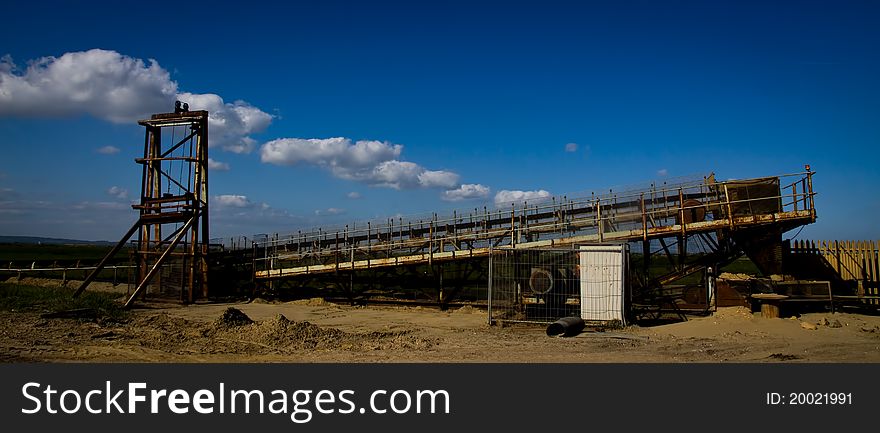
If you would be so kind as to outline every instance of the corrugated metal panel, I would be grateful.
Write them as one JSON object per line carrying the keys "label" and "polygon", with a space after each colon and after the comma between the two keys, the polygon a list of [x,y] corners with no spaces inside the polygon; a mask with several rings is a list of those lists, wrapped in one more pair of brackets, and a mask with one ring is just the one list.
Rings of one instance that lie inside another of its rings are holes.
{"label": "corrugated metal panel", "polygon": [[588,321],[607,321],[618,320],[624,323],[624,298],[626,250],[624,245],[610,245],[608,246],[582,246],[579,253],[580,265],[580,279],[581,317]]}

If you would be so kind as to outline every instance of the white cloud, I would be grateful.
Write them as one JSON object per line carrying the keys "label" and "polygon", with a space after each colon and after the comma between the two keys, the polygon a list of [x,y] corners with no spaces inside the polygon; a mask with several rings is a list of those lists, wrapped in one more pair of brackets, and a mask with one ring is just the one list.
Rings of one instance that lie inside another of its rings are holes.
{"label": "white cloud", "polygon": [[4,54],[0,59],[0,73],[10,73],[18,69],[14,63],[13,58],[8,54]]}
{"label": "white cloud", "polygon": [[430,171],[415,163],[405,161],[391,160],[382,162],[369,170],[346,173],[347,178],[366,182],[372,185],[398,189],[423,188],[448,188],[455,187],[458,183],[459,176],[453,172],[445,171]]}
{"label": "white cloud", "polygon": [[528,191],[512,190],[504,190],[497,192],[494,198],[495,205],[507,205],[513,203],[519,204],[525,201],[543,201],[551,196],[550,192],[543,190]]}
{"label": "white cloud", "polygon": [[128,199],[128,190],[117,186],[113,186],[105,192],[109,195],[119,199]]}
{"label": "white cloud", "polygon": [[565,144],[565,151],[568,152],[576,152],[578,149],[578,144],[573,142],[572,142]]}
{"label": "white cloud", "polygon": [[657,171],[657,175],[661,177],[664,177],[668,175],[668,170],[665,168],[664,168]]}
{"label": "white cloud", "polygon": [[250,153],[254,148],[257,142],[249,135],[264,131],[272,121],[273,116],[244,101],[237,100],[232,103],[227,103],[217,94],[203,94],[181,93],[176,97],[183,102],[189,103],[189,110],[209,110],[209,145],[218,146],[225,150],[237,153]]}
{"label": "white cloud", "polygon": [[381,162],[370,171],[350,173],[352,179],[365,181],[374,185],[388,187],[396,189],[413,187],[419,184],[419,175],[425,170],[417,164],[404,161],[393,160]]}
{"label": "white cloud", "polygon": [[260,149],[262,163],[293,166],[301,162],[328,169],[335,177],[362,182],[371,185],[397,189],[412,188],[453,188],[458,185],[459,177],[456,173],[444,170],[428,170],[419,164],[399,160],[403,146],[386,142],[362,140],[354,142],[347,138],[337,137],[325,139],[286,138],[273,140],[264,144]]}
{"label": "white cloud", "polygon": [[345,210],[343,209],[331,207],[331,208],[326,209],[322,210],[316,210],[314,211],[315,215],[319,216],[323,216],[340,215],[345,213]]}
{"label": "white cloud", "polygon": [[111,155],[116,154],[120,152],[120,149],[116,147],[111,145],[107,145],[96,149],[96,153],[107,155]]}
{"label": "white cloud", "polygon": [[362,198],[362,195],[358,192],[354,191],[347,193],[347,197],[350,199],[358,199]]}
{"label": "white cloud", "polygon": [[169,109],[172,105],[177,91],[177,84],[170,79],[170,74],[151,58],[146,64],[143,60],[124,56],[114,51],[93,49],[88,51],[66,53],[59,57],[46,56],[29,62],[27,69],[21,74],[15,73],[18,69],[10,57],[5,57],[0,61],[4,66],[0,67],[0,115],[40,116],[70,116],[86,113],[95,117],[119,123],[128,122],[151,113]]}
{"label": "white cloud", "polygon": [[208,166],[210,170],[223,171],[229,171],[231,166],[227,163],[221,162],[214,160],[210,157],[208,160]]}
{"label": "white cloud", "polygon": [[472,199],[480,199],[488,197],[490,191],[489,187],[479,184],[462,184],[456,189],[447,190],[443,194],[442,199],[446,201],[458,201]]}
{"label": "white cloud", "polygon": [[253,203],[244,195],[235,195],[227,194],[225,195],[220,195],[214,196],[214,203],[220,207],[239,208],[245,208],[253,206]]}
{"label": "white cloud", "polygon": [[250,135],[264,130],[271,122],[273,116],[243,101],[225,103],[219,95],[179,92],[178,84],[171,79],[169,72],[152,59],[147,61],[123,55],[115,51],[92,49],[87,51],[65,53],[59,57],[47,56],[29,62],[26,70],[21,72],[8,55],[0,58],[0,116],[53,117],[75,116],[85,114],[116,123],[130,123],[154,113],[171,111],[175,100],[188,102],[191,110],[209,110],[209,145],[244,154],[252,150],[256,142]]}
{"label": "white cloud", "polygon": [[381,162],[395,159],[399,157],[403,146],[377,141],[359,141],[352,143],[351,139],[340,137],[324,139],[285,138],[273,140],[264,144],[261,149],[261,162],[279,165],[294,165],[301,162],[325,167],[343,174],[360,169],[371,168]]}
{"label": "white cloud", "polygon": [[427,170],[418,175],[418,180],[420,185],[427,188],[437,187],[442,188],[452,188],[459,185],[459,176],[455,173],[448,171],[441,170],[439,171],[429,171]]}

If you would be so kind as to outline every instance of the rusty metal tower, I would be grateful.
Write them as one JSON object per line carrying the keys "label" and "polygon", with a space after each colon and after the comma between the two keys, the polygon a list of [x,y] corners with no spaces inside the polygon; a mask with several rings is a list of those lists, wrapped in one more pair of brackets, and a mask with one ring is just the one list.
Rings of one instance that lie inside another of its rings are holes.
{"label": "rusty metal tower", "polygon": [[[189,111],[187,105],[177,102],[173,113],[153,114],[151,118],[137,122],[146,128],[143,157],[135,159],[142,168],[141,194],[139,203],[131,206],[139,212],[139,218],[123,237],[83,282],[73,296],[78,296],[91,282],[104,266],[127,242],[137,231],[136,252],[137,272],[136,287],[125,305],[130,306],[136,297],[149,285],[160,290],[165,286],[179,286],[181,299],[186,302],[208,295],[206,258],[209,238],[208,197],[208,111]],[[162,271],[163,266],[179,270],[169,275],[163,282]]]}

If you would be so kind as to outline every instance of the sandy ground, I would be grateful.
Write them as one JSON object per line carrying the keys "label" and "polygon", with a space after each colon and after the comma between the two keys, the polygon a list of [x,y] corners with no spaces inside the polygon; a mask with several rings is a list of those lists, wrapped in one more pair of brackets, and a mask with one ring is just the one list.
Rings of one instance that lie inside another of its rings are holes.
{"label": "sandy ground", "polygon": [[[0,362],[58,362],[540,362],[880,362],[880,317],[849,314],[808,314],[792,319],[766,319],[743,308],[726,308],[709,317],[695,318],[680,323],[651,327],[632,326],[616,331],[583,333],[573,338],[546,337],[544,326],[488,326],[485,311],[467,306],[447,313],[432,308],[335,305],[316,299],[275,304],[259,300],[250,303],[179,306],[155,306],[134,311],[129,319],[119,322],[96,319],[42,318],[38,313],[0,312]],[[243,312],[246,318],[228,314],[231,306]]]}

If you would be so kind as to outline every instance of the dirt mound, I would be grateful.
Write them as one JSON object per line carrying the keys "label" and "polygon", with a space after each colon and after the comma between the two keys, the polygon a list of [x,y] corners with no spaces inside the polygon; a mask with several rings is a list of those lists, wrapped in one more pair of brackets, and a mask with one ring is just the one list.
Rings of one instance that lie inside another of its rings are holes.
{"label": "dirt mound", "polygon": [[215,326],[220,327],[234,327],[248,325],[254,323],[253,320],[240,310],[233,307],[229,307],[224,312],[214,323]]}
{"label": "dirt mound", "polygon": [[154,315],[138,316],[126,326],[121,326],[111,329],[118,335],[120,339],[134,342],[139,346],[168,351],[174,353],[191,352],[197,350],[200,345],[199,340],[209,333],[204,326],[193,326],[193,323],[185,319],[163,313]]}
{"label": "dirt mound", "polygon": [[362,349],[371,350],[396,350],[403,349],[410,350],[414,349],[419,350],[423,350],[428,349],[440,343],[437,339],[419,337],[412,335],[410,331],[396,331],[392,332],[372,332],[361,336],[359,343]]}
{"label": "dirt mound", "polygon": [[305,349],[332,350],[338,349],[347,350],[373,350],[394,349],[427,348],[436,344],[435,340],[419,338],[409,335],[409,331],[393,332],[347,333],[336,328],[322,327],[306,321],[291,321],[279,313],[274,318],[242,329],[244,337],[270,347],[298,350]]}
{"label": "dirt mound", "polygon": [[713,314],[713,318],[717,320],[747,320],[753,318],[753,314],[748,308],[740,306],[734,307],[724,307],[718,308],[716,312]]}
{"label": "dirt mound", "polygon": [[249,301],[249,303],[258,304],[271,304],[272,302],[260,297],[256,297]]}
{"label": "dirt mound", "polygon": [[336,328],[322,327],[306,321],[292,321],[280,314],[271,319],[255,322],[238,309],[230,307],[213,323],[196,322],[161,314],[137,318],[135,326],[113,330],[119,338],[136,341],[138,345],[174,353],[189,353],[284,354],[302,351],[325,351],[336,350],[353,351],[415,349],[423,350],[437,345],[439,340],[412,336],[409,331],[395,332],[348,333]]}
{"label": "dirt mound", "polygon": [[289,303],[296,305],[319,306],[326,306],[333,305],[333,303],[329,302],[322,298],[310,298],[308,299],[303,299],[292,301]]}
{"label": "dirt mound", "polygon": [[773,353],[766,358],[776,360],[783,361],[796,360],[801,359],[799,356],[795,355],[779,353]]}
{"label": "dirt mound", "polygon": [[261,322],[247,330],[253,340],[274,347],[287,347],[301,349],[305,348],[334,347],[340,346],[343,341],[350,339],[351,335],[335,328],[323,328],[306,321],[299,322],[291,321],[279,313],[272,319]]}
{"label": "dirt mound", "polygon": [[452,314],[480,314],[484,313],[481,310],[470,305],[465,305],[452,312]]}

